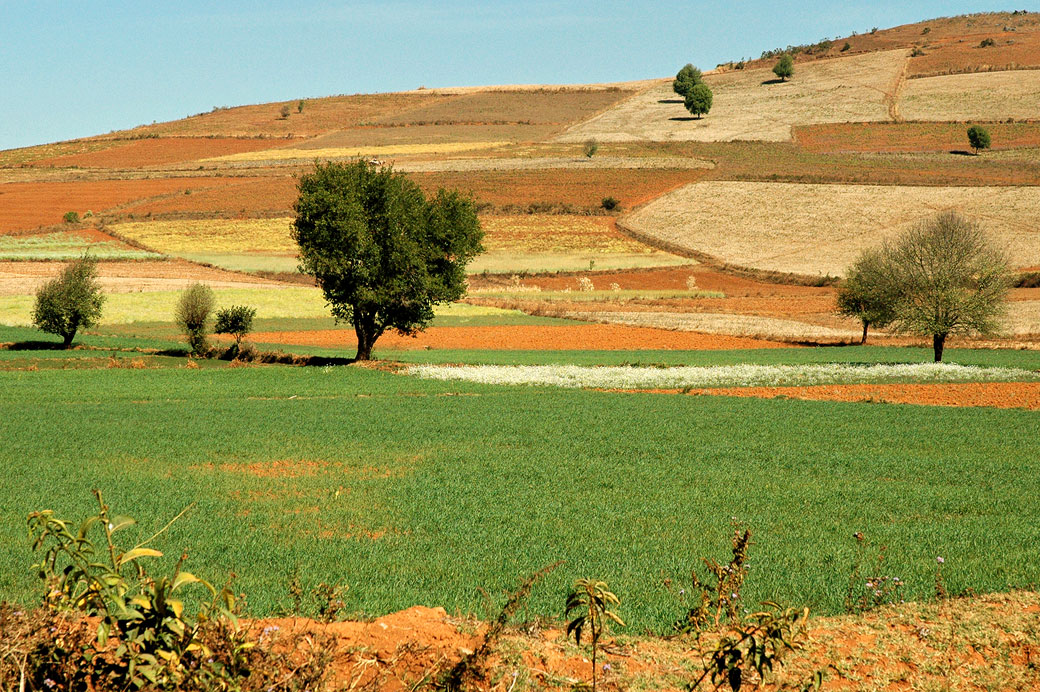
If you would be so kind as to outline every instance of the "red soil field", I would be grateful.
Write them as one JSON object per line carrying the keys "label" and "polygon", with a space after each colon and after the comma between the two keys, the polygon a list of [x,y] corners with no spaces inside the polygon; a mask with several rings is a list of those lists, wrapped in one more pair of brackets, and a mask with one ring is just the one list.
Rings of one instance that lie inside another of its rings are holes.
{"label": "red soil field", "polygon": [[0,234],[15,231],[62,223],[64,212],[75,211],[82,216],[85,211],[90,210],[97,214],[138,199],[180,193],[187,189],[193,190],[227,184],[223,178],[175,178],[171,179],[87,181],[79,182],[17,183],[0,184]]}
{"label": "red soil field", "polygon": [[969,383],[824,385],[797,387],[752,387],[697,389],[689,391],[688,394],[767,398],[783,397],[787,398],[813,400],[889,403],[942,406],[965,407],[1021,408],[1040,411],[1040,382],[1024,383]]}
{"label": "red soil field", "polygon": [[[800,126],[793,129],[794,138],[798,145],[812,152],[885,152],[970,151],[966,134],[969,123],[945,123],[891,122],[886,123],[840,123],[810,126]],[[1040,147],[1040,123],[970,123],[984,125],[991,135],[994,149]]]}
{"label": "red soil field", "polygon": [[[576,324],[566,325],[465,327],[432,327],[414,337],[403,336],[392,332],[383,335],[377,343],[377,349],[427,349],[528,350],[713,350],[791,347],[787,344],[749,338],[712,335],[619,325]],[[317,346],[354,347],[357,343],[353,329],[279,332],[257,332],[251,337],[256,343]]]}
{"label": "red soil field", "polygon": [[126,208],[122,211],[137,216],[150,213],[154,215],[184,213],[195,213],[220,216],[261,212],[282,212],[289,214],[298,195],[297,182],[293,177],[280,177],[240,178],[230,177],[218,179],[220,183],[191,194],[144,201]]}
{"label": "red soil field", "polygon": [[[975,32],[955,39],[951,38],[940,42],[927,42],[928,36],[921,36],[925,40],[923,48],[924,55],[910,59],[908,77],[922,77],[983,71],[1014,69],[1040,66],[1040,32],[1005,32],[1001,29],[995,28],[985,32]],[[986,39],[992,39],[996,45],[983,47],[979,44]]]}
{"label": "red soil field", "polygon": [[548,170],[440,172],[408,174],[428,193],[442,187],[459,189],[465,192],[472,192],[478,201],[500,207],[511,205],[525,206],[536,203],[598,208],[605,197],[612,196],[619,200],[623,209],[629,210],[647,202],[677,187],[700,180],[707,174],[708,170],[600,169],[583,170],[554,169]]}
{"label": "red soil field", "polygon": [[179,138],[145,139],[119,142],[108,148],[93,152],[47,158],[35,161],[33,165],[52,167],[74,166],[104,168],[129,168],[180,163],[211,157],[247,152],[281,146],[283,142],[261,139],[227,138],[200,138],[178,137]]}

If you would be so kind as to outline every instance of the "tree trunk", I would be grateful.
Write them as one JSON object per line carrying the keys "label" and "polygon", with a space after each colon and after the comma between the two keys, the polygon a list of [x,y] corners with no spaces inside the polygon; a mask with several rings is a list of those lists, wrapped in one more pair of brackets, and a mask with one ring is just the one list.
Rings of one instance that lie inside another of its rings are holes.
{"label": "tree trunk", "polygon": [[376,328],[374,316],[368,315],[355,315],[354,319],[354,323],[358,344],[358,348],[355,361],[364,361],[371,360],[374,343],[381,334],[383,330]]}
{"label": "tree trunk", "polygon": [[946,334],[933,334],[934,362],[938,363],[942,361],[942,358],[945,340],[947,336]]}
{"label": "tree trunk", "polygon": [[74,332],[63,334],[63,349],[69,349],[72,347],[72,343],[75,336],[76,331],[72,331]]}
{"label": "tree trunk", "polygon": [[863,320],[863,329],[862,334],[861,345],[865,344],[867,340],[869,322]]}

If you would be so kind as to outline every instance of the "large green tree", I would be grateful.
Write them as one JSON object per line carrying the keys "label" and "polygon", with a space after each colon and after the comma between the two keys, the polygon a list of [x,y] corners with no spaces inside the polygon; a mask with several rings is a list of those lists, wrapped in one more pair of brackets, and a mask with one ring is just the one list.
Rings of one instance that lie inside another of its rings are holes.
{"label": "large green tree", "polygon": [[707,114],[710,110],[713,102],[713,94],[711,89],[703,82],[694,86],[684,98],[684,105],[688,111],[699,119],[703,114]]}
{"label": "large green tree", "polygon": [[685,98],[695,85],[702,83],[702,71],[689,63],[680,69],[673,81],[673,91],[677,94]]}
{"label": "large green tree", "polygon": [[410,335],[425,328],[433,318],[433,305],[458,300],[465,292],[465,265],[483,250],[481,243],[483,235],[472,199],[442,189],[428,199],[415,183],[388,167],[373,167],[362,160],[346,164],[331,162],[317,165],[314,171],[301,177],[292,233],[299,246],[301,270],[314,276],[336,318],[353,323],[358,341],[357,360],[370,360],[374,343],[388,328]]}
{"label": "large green tree", "polygon": [[903,234],[896,242],[885,246],[883,264],[889,282],[898,289],[895,326],[902,331],[932,337],[935,362],[941,362],[946,338],[952,334],[991,335],[999,330],[1011,283],[1006,255],[993,246],[978,224],[967,220],[953,212],[945,212]]}
{"label": "large green tree", "polygon": [[773,73],[783,81],[794,75],[794,64],[792,56],[789,54],[783,54],[773,68]]}
{"label": "large green tree", "polygon": [[846,278],[838,288],[837,303],[839,314],[859,319],[863,327],[861,343],[866,343],[869,326],[886,327],[895,320],[899,295],[898,288],[893,282],[890,273],[886,271],[882,252],[877,249],[868,249],[861,254],[846,273]]}
{"label": "large green tree", "polygon": [[44,284],[37,292],[32,317],[33,324],[43,331],[62,336],[64,349],[70,348],[78,329],[95,326],[99,321],[105,298],[97,281],[97,260],[85,256],[66,266],[59,276]]}

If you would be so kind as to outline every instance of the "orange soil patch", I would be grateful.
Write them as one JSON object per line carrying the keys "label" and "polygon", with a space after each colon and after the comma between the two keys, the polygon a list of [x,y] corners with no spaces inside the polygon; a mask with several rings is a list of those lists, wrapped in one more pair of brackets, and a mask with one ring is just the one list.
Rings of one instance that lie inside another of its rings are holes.
{"label": "orange soil patch", "polygon": [[[1040,32],[1006,32],[995,27],[987,31],[973,33],[940,41],[927,41],[929,36],[921,36],[924,55],[910,59],[908,77],[922,77],[973,72],[1027,68],[1040,66]],[[979,47],[984,39],[991,39],[996,43],[992,46]]]}
{"label": "orange soil patch", "polygon": [[894,403],[939,406],[967,407],[1020,408],[1040,411],[1040,382],[1011,382],[1007,383],[880,384],[830,385],[775,387],[710,388],[690,390],[688,394],[765,398],[789,398],[811,400]]}
{"label": "orange soil patch", "polygon": [[54,167],[71,166],[106,168],[127,168],[188,162],[204,158],[267,149],[282,143],[261,139],[221,138],[198,138],[180,137],[173,138],[129,140],[98,151],[60,156],[36,160],[33,165]]}
{"label": "orange soil patch", "polygon": [[215,468],[223,472],[238,473],[263,478],[295,478],[307,476],[314,476],[328,468],[329,464],[323,461],[307,460],[302,459],[298,460],[285,459],[266,462],[257,462],[246,464],[221,464]]}
{"label": "orange soil patch", "polygon": [[192,213],[227,215],[267,212],[291,212],[292,205],[298,196],[297,181],[291,177],[263,177],[259,178],[220,178],[220,184],[185,195],[145,201],[124,209],[124,213],[159,215],[163,214]]}
{"label": "orange soil patch", "polygon": [[[793,133],[795,141],[805,149],[815,152],[884,152],[969,151],[969,147],[966,134],[969,124],[932,122],[926,123],[841,123],[795,127]],[[985,127],[991,134],[995,149],[1004,149],[1028,147],[1040,147],[1040,123],[985,123]]]}
{"label": "orange soil patch", "polygon": [[[712,335],[619,325],[577,324],[571,325],[492,326],[488,327],[432,327],[414,337],[403,336],[393,332],[382,335],[377,343],[377,349],[406,349],[545,350],[714,350],[791,347],[787,344],[750,338]],[[255,333],[251,338],[259,343],[317,346],[352,347],[357,343],[353,330],[325,330]]]}
{"label": "orange soil patch", "polygon": [[428,194],[441,187],[458,189],[472,193],[479,202],[507,208],[511,205],[523,207],[534,204],[569,205],[581,208],[592,207],[598,208],[605,197],[611,196],[619,200],[624,209],[629,209],[649,201],[677,187],[700,180],[708,173],[706,169],[681,170],[627,169],[594,169],[586,170],[555,169],[549,170],[438,172],[409,174]]}
{"label": "orange soil patch", "polygon": [[222,178],[199,178],[175,179],[117,180],[78,182],[19,183],[0,184],[0,233],[32,229],[40,226],[60,224],[65,211],[75,211],[82,215],[87,210],[99,213],[117,206],[142,198],[181,193],[185,190],[202,188],[226,184]]}

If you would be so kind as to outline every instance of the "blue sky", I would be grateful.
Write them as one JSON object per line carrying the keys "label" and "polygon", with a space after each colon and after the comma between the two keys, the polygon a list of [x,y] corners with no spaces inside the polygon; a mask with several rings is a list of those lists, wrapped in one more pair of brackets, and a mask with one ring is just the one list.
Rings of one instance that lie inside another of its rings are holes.
{"label": "blue sky", "polygon": [[764,49],[809,42],[936,17],[970,12],[1038,8],[1020,0],[1012,7],[989,2],[880,0],[816,3],[759,0],[740,2],[606,0],[567,2],[477,0],[320,2],[179,1],[175,2],[76,0],[0,0],[0,55],[4,93],[0,103],[0,150],[62,140],[178,118],[224,106],[350,93],[388,91],[437,86],[525,83],[575,83],[630,80],[671,75],[686,61],[708,69],[723,61],[759,55]]}

